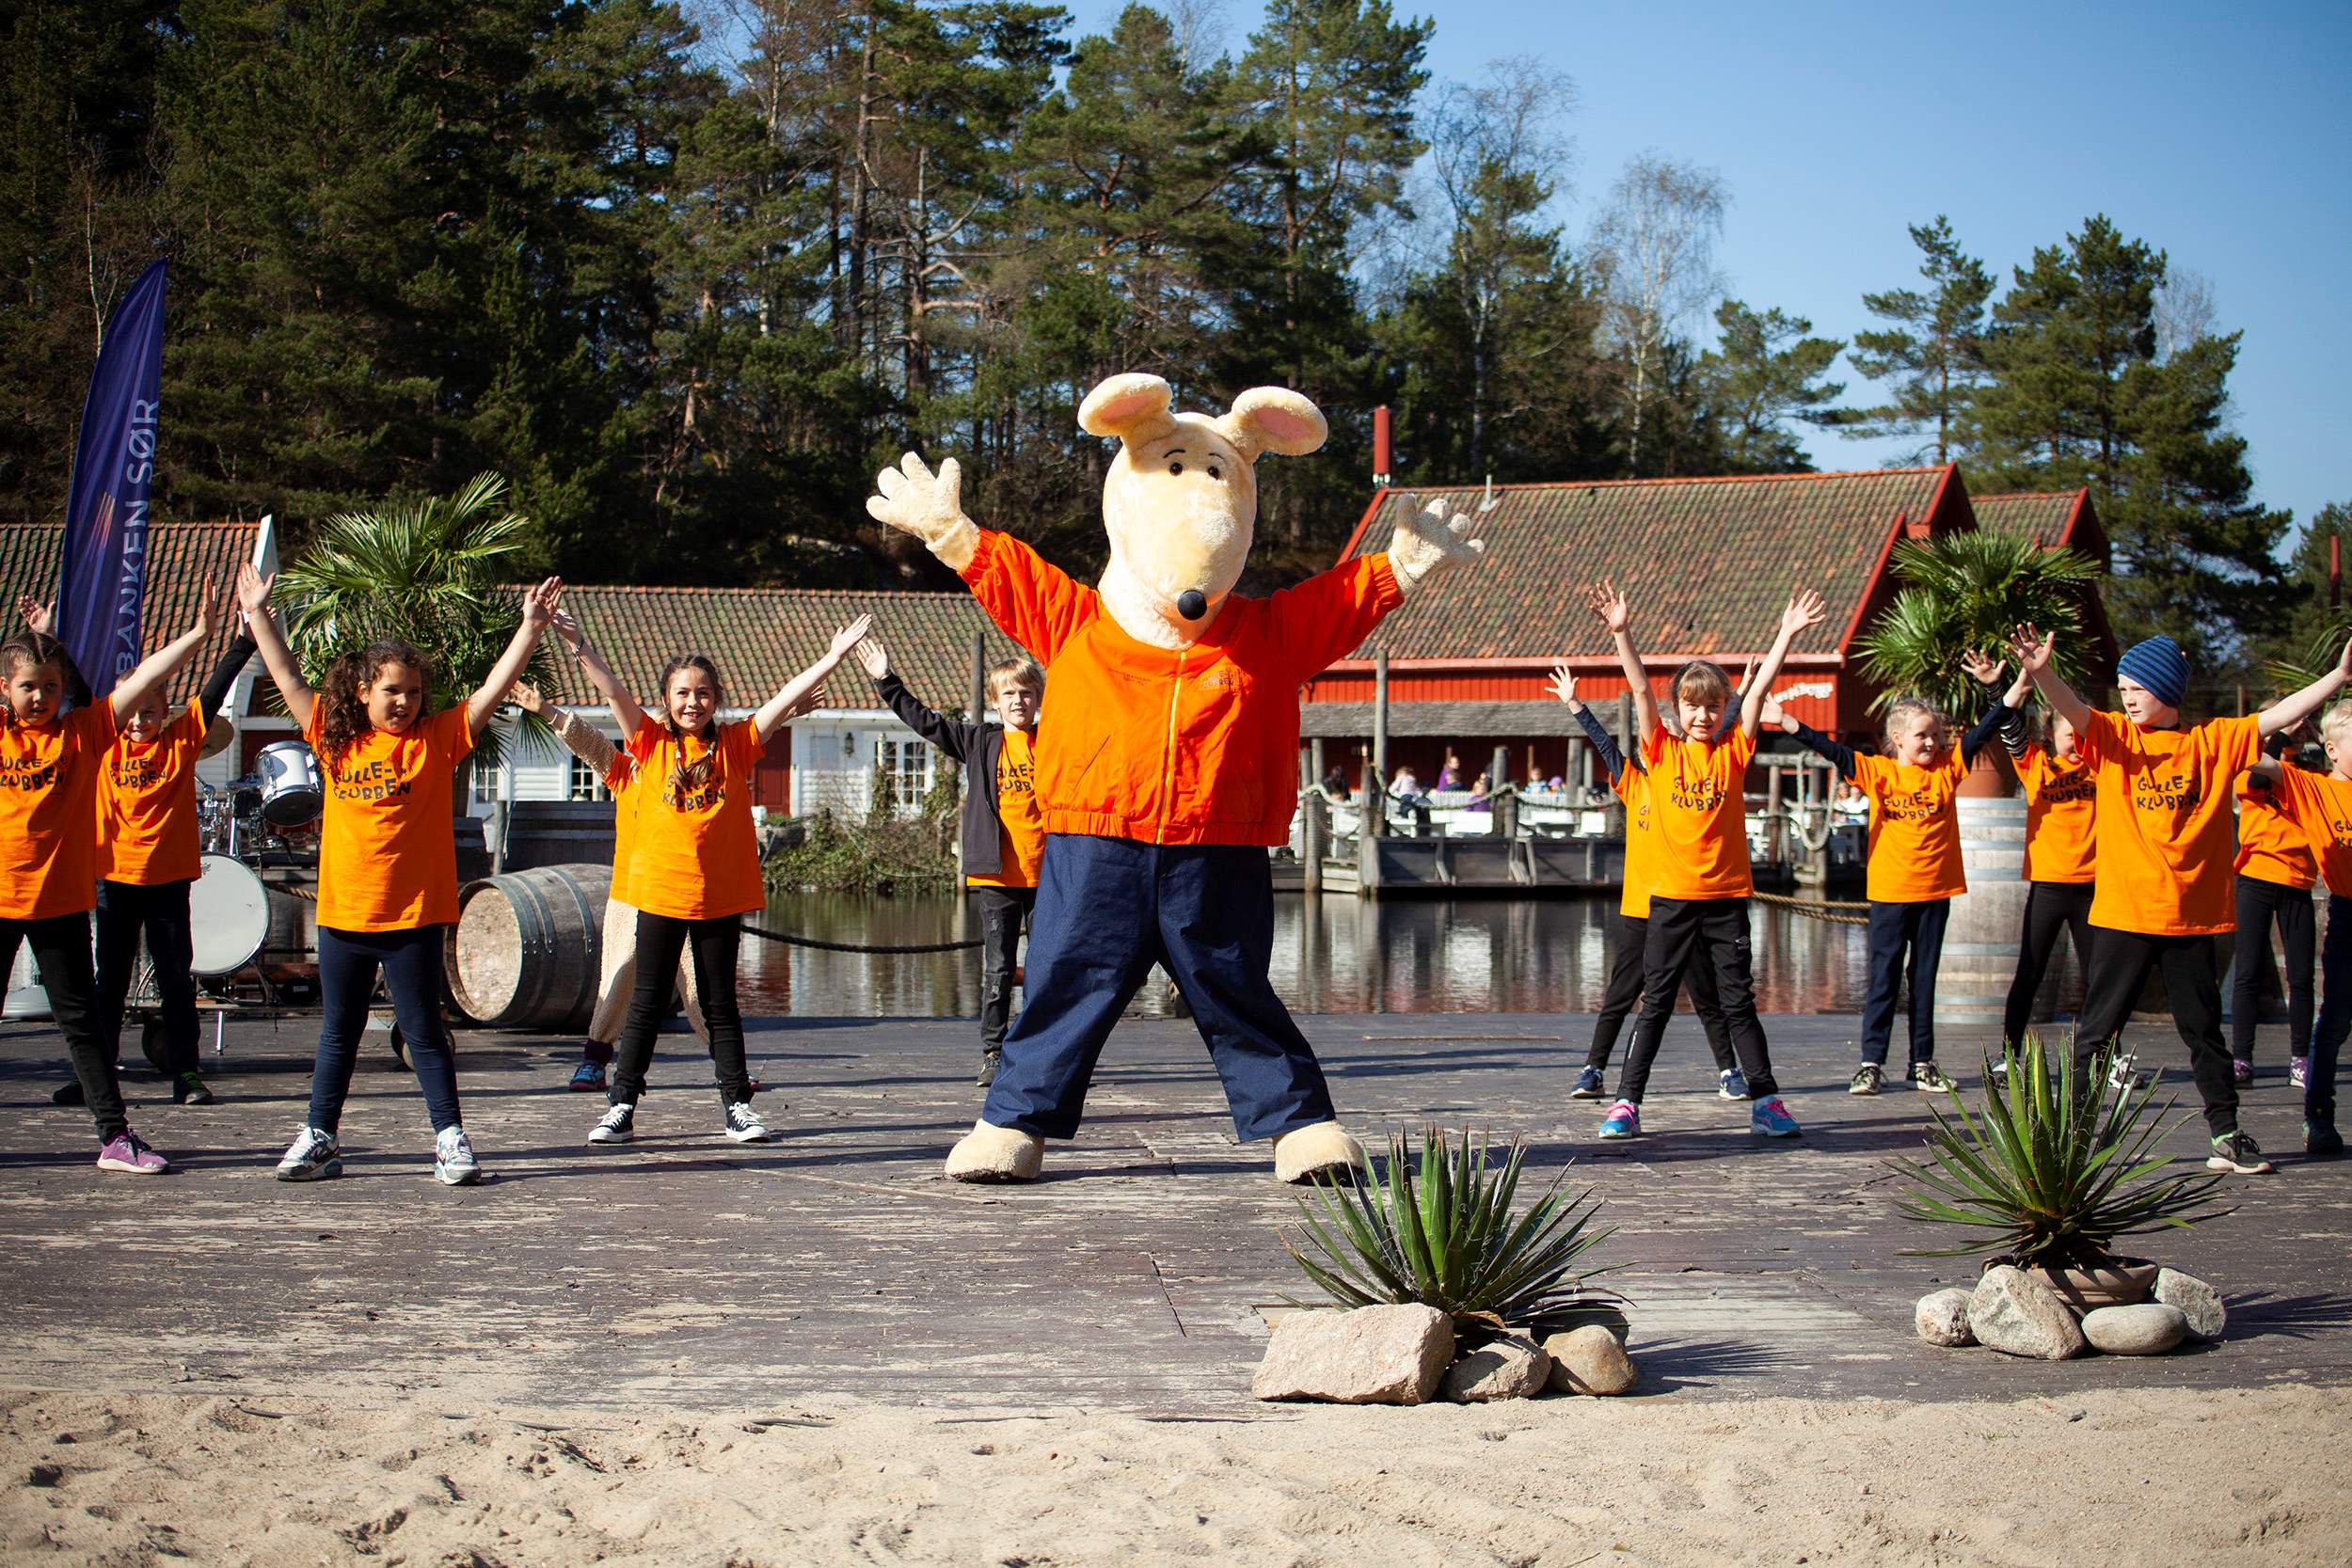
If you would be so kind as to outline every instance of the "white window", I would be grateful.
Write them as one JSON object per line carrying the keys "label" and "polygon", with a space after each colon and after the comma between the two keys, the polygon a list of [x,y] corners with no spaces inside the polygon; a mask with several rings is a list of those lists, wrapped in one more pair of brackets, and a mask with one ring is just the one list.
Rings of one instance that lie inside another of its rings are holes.
{"label": "white window", "polygon": [[501,784],[505,768],[504,763],[491,768],[482,765],[478,759],[469,758],[468,763],[471,775],[471,799],[477,804],[489,804],[497,802],[501,797]]}
{"label": "white window", "polygon": [[931,786],[933,750],[922,740],[883,738],[877,742],[879,786],[885,791],[892,811],[907,814],[918,810]]}
{"label": "white window", "polygon": [[564,799],[573,801],[592,801],[609,799],[609,793],[601,777],[580,757],[569,757]]}

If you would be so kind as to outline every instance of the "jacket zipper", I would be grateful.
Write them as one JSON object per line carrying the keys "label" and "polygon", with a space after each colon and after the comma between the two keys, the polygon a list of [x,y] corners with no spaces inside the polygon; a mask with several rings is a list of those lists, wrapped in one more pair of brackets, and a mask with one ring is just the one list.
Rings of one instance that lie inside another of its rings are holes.
{"label": "jacket zipper", "polygon": [[1172,802],[1177,722],[1185,649],[1180,648],[1171,688],[1168,724],[1164,739],[1164,767],[1158,820],[1155,826],[1155,845],[1165,845],[1165,835]]}

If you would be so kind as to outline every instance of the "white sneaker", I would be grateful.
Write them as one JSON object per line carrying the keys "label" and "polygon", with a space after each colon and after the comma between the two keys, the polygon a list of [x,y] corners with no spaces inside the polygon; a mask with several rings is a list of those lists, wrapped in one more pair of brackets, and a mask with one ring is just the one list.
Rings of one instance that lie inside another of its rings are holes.
{"label": "white sneaker", "polygon": [[454,1186],[478,1183],[481,1178],[481,1169],[463,1127],[450,1127],[437,1134],[434,1174],[442,1183]]}
{"label": "white sneaker", "polygon": [[727,1105],[724,1133],[730,1140],[740,1143],[764,1143],[771,1140],[773,1135],[748,1101],[737,1101]]}
{"label": "white sneaker", "polygon": [[590,1143],[626,1143],[633,1140],[633,1101],[612,1104],[587,1136]]}
{"label": "white sneaker", "polygon": [[275,1168],[277,1180],[288,1181],[316,1180],[339,1177],[343,1173],[336,1135],[322,1129],[305,1126]]}

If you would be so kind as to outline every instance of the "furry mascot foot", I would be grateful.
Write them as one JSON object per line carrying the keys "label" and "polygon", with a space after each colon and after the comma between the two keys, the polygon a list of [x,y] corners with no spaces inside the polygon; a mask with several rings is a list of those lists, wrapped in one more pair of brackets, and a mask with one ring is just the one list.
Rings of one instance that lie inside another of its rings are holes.
{"label": "furry mascot foot", "polygon": [[1301,1184],[1319,1177],[1350,1181],[1366,1158],[1361,1145],[1332,1121],[1305,1126],[1279,1135],[1274,1140],[1275,1173],[1279,1182]]}
{"label": "furry mascot foot", "polygon": [[1041,1170],[1043,1139],[1014,1129],[998,1127],[982,1120],[952,1148],[946,1164],[946,1175],[951,1179],[970,1182],[1035,1181]]}

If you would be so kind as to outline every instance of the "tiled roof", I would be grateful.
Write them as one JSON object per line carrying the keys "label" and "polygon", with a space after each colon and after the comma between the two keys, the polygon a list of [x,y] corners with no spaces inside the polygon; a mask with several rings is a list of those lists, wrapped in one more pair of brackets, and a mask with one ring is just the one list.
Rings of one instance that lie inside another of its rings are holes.
{"label": "tiled roof", "polygon": [[[872,613],[894,669],[921,701],[947,712],[969,706],[974,636],[985,633],[990,663],[1017,654],[967,593],[633,587],[569,584],[564,601],[616,671],[643,699],[654,696],[661,668],[675,655],[698,651],[713,657],[727,685],[729,705],[756,705],[823,653],[836,629],[861,613]],[[851,708],[880,706],[871,683],[852,657],[826,683],[828,706]],[[570,659],[559,658],[558,702],[591,704],[596,696]]]}
{"label": "tiled roof", "polygon": [[[200,594],[207,585],[223,579],[250,556],[258,538],[256,523],[156,523],[150,526],[148,594],[144,615],[144,647],[148,653],[183,633],[194,622]],[[15,608],[18,595],[29,594],[45,602],[55,594],[63,529],[56,524],[0,524],[0,610],[11,629],[18,624]],[[183,669],[172,684],[170,701],[183,703],[196,694],[233,634],[224,626]]]}
{"label": "tiled roof", "polygon": [[2083,497],[2080,489],[2058,492],[2011,494],[1971,497],[1971,505],[1980,528],[1988,531],[2028,534],[2047,547],[2066,543],[2066,529]]}
{"label": "tiled roof", "polygon": [[[1363,659],[1384,646],[1392,658],[1545,658],[1607,652],[1607,636],[1581,601],[1581,584],[1610,577],[1630,602],[1636,644],[1646,657],[1740,655],[1768,647],[1792,586],[1816,587],[1827,600],[1828,619],[1796,643],[1798,653],[1838,652],[1899,516],[1941,531],[1965,525],[1966,495],[1948,467],[1833,474],[1499,486],[1480,531],[1488,546],[1480,566],[1454,572],[1394,614],[1352,656]],[[1484,493],[1471,488],[1393,488],[1381,495],[1350,549],[1354,555],[1386,549],[1396,522],[1438,498],[1452,510],[1474,514]]]}

